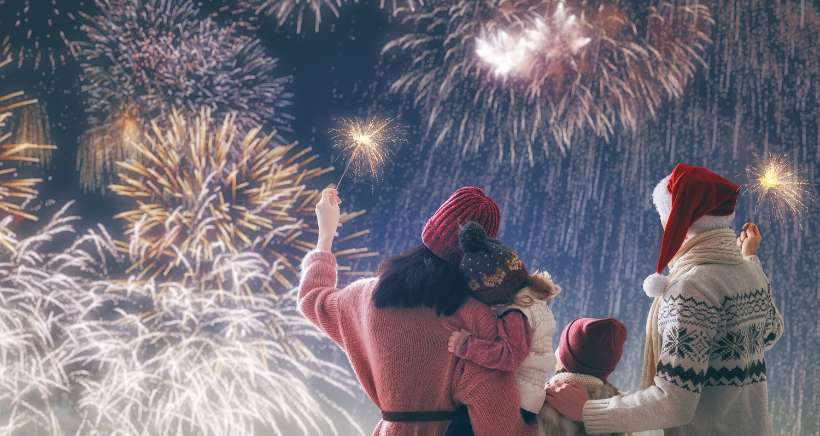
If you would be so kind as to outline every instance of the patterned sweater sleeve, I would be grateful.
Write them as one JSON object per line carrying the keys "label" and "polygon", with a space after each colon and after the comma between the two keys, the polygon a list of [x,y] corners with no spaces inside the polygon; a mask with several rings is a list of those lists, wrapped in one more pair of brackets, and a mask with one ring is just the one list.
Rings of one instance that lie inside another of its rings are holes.
{"label": "patterned sweater sleeve", "polygon": [[764,347],[765,351],[769,351],[777,343],[784,333],[784,321],[781,313],[775,304],[770,281],[763,270],[761,262],[757,255],[744,257],[745,259],[755,265],[765,280],[768,286],[767,288],[769,307],[765,327],[764,342]]}
{"label": "patterned sweater sleeve", "polygon": [[454,353],[457,357],[470,361],[485,368],[503,371],[512,371],[517,369],[528,355],[529,351],[531,331],[526,317],[520,310],[512,310],[505,312],[498,320],[498,334],[496,338],[488,340],[477,337],[469,333],[465,334],[455,348]]}
{"label": "patterned sweater sleeve", "polygon": [[719,304],[717,298],[683,280],[672,286],[663,298],[658,314],[658,331],[661,336],[661,350],[653,386],[634,393],[602,400],[590,400],[584,405],[583,415],[586,431],[591,434],[633,432],[676,427],[688,424],[695,414],[708,368],[711,348],[720,316]]}

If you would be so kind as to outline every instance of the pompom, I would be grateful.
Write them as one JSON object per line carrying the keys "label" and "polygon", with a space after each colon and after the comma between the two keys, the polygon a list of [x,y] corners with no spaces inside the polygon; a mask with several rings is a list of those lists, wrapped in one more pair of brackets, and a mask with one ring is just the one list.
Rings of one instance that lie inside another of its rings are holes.
{"label": "pompom", "polygon": [[486,232],[480,224],[470,221],[465,224],[461,229],[459,235],[459,242],[462,250],[464,253],[485,250],[488,245],[488,237]]}
{"label": "pompom", "polygon": [[658,273],[654,273],[646,278],[643,283],[643,289],[646,295],[650,297],[659,297],[665,294],[668,284],[668,277],[664,275]]}

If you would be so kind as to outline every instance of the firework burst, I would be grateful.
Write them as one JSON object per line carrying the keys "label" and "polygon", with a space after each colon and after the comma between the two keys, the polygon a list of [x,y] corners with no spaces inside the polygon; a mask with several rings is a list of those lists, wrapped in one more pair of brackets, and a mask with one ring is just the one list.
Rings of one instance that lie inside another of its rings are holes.
{"label": "firework burst", "polygon": [[105,246],[111,246],[111,241],[105,232],[91,232],[81,238],[70,238],[73,242],[66,248],[54,248],[55,241],[74,235],[73,225],[79,218],[66,214],[69,204],[57,212],[47,225],[33,236],[18,240],[12,235],[14,250],[0,248],[0,349],[0,366],[3,376],[0,380],[0,420],[4,423],[0,433],[6,435],[33,434],[60,435],[65,430],[61,415],[69,399],[70,379],[65,371],[70,361],[70,354],[60,352],[63,343],[62,327],[72,324],[83,310],[85,303],[87,277],[105,272],[106,256]]}
{"label": "firework burst", "polygon": [[281,26],[292,22],[295,23],[297,33],[301,33],[303,29],[305,21],[313,20],[314,24],[313,28],[315,32],[319,31],[322,20],[323,11],[327,10],[338,18],[340,8],[348,0],[252,0],[254,10],[258,13],[275,16],[277,24]]}
{"label": "firework burst", "polygon": [[[37,195],[36,185],[43,180],[37,178],[19,178],[17,169],[8,165],[15,163],[30,162],[37,163],[37,158],[30,155],[29,151],[53,147],[41,145],[7,143],[12,134],[4,132],[5,125],[15,109],[28,107],[36,102],[36,100],[22,100],[23,92],[14,92],[0,97],[0,145],[0,188],[0,230],[0,244],[11,250],[14,250],[14,236],[11,227],[12,221],[19,218],[31,220],[36,220],[36,216],[25,211],[25,205]],[[12,62],[8,59],[0,63],[0,69]]]}
{"label": "firework burst", "polygon": [[[93,292],[96,302],[90,306],[83,321],[72,325],[67,332],[74,347],[71,353],[82,368],[95,368],[79,375],[82,393],[79,409],[84,417],[84,431],[118,435],[150,434],[159,436],[185,434],[213,435],[296,434],[338,434],[336,410],[361,434],[361,429],[334,403],[313,394],[317,381],[344,395],[352,395],[356,382],[345,369],[325,362],[312,354],[303,342],[318,339],[318,334],[297,310],[294,292],[279,296],[248,294],[229,288],[193,289],[176,282],[163,283],[100,282]],[[269,276],[272,266],[253,253],[221,257],[214,265],[213,274]]]}
{"label": "firework burst", "polygon": [[0,16],[0,39],[6,43],[9,54],[12,54],[20,66],[29,65],[35,69],[46,68],[54,69],[67,63],[71,57],[66,44],[66,33],[71,34],[76,27],[76,13],[85,7],[86,1],[52,0],[0,0],[0,7],[4,11]]}
{"label": "firework burst", "polygon": [[337,189],[350,167],[358,175],[368,174],[373,177],[379,176],[390,153],[389,146],[402,141],[401,127],[395,125],[392,119],[374,117],[363,120],[359,119],[341,119],[340,127],[331,131],[335,141],[335,146],[345,155],[347,163],[338,183]]}
{"label": "firework burst", "polygon": [[642,121],[653,117],[663,100],[680,96],[700,64],[703,51],[708,44],[712,20],[708,9],[696,3],[676,4],[663,1],[640,12],[641,19],[631,17],[624,1],[592,5],[583,2],[579,8],[556,1],[464,0],[426,4],[418,12],[404,14],[403,19],[413,30],[390,41],[384,48],[385,55],[393,56],[404,72],[391,85],[391,91],[405,97],[425,117],[427,133],[436,147],[446,143],[460,144],[462,153],[477,152],[487,143],[498,144],[498,160],[514,161],[523,153],[532,165],[535,159],[535,148],[553,143],[564,151],[584,128],[606,138],[620,128],[637,129]]}
{"label": "firework burst", "polygon": [[82,14],[84,39],[71,44],[82,64],[82,84],[88,113],[93,127],[83,142],[78,161],[86,189],[99,189],[108,183],[106,170],[112,167],[111,159],[129,155],[129,142],[142,130],[146,130],[153,118],[169,113],[172,107],[193,115],[202,107],[209,107],[221,114],[237,112],[237,122],[243,126],[265,125],[282,132],[290,130],[291,117],[285,110],[291,103],[291,93],[286,89],[291,77],[276,76],[277,60],[268,56],[258,40],[247,36],[235,26],[220,26],[211,17],[202,18],[200,10],[191,2],[174,2],[166,0],[98,0],[99,15]]}
{"label": "firework burst", "polygon": [[45,110],[39,101],[19,109],[19,114],[15,116],[13,134],[11,138],[11,143],[27,146],[21,151],[25,156],[34,158],[37,164],[44,167],[48,166],[51,162],[53,151],[55,148],[52,144],[49,121]]}
{"label": "firework burst", "polygon": [[771,156],[762,160],[757,166],[747,169],[750,180],[750,189],[756,198],[757,208],[767,204],[777,220],[783,221],[789,216],[796,216],[805,213],[813,199],[813,185],[802,177],[786,158],[778,156]]}
{"label": "firework burst", "polygon": [[[293,145],[270,146],[272,135],[262,136],[258,128],[245,133],[237,125],[233,115],[227,115],[221,123],[215,123],[209,109],[204,111],[192,119],[176,112],[161,123],[157,122],[143,140],[133,145],[138,157],[119,165],[120,183],[111,186],[112,192],[134,200],[137,207],[118,216],[127,221],[131,241],[128,249],[135,261],[134,268],[147,277],[178,277],[186,284],[202,277],[218,277],[207,274],[217,256],[251,250],[260,252],[275,263],[274,278],[281,287],[290,289],[300,258],[311,249],[317,231],[311,221],[318,193],[304,184],[330,171],[314,166],[315,156],[307,149],[300,149]],[[355,258],[371,256],[367,250],[352,248],[341,252]],[[362,213],[346,214],[342,221],[349,221]],[[367,232],[351,234],[348,240],[353,241]],[[220,280],[233,280],[229,275]]]}

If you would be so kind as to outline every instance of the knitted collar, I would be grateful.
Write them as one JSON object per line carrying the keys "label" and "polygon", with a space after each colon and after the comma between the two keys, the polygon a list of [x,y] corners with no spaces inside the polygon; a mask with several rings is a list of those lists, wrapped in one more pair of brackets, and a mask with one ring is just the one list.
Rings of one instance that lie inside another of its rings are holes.
{"label": "knitted collar", "polygon": [[590,375],[578,373],[566,372],[555,373],[548,382],[548,384],[558,381],[569,384],[584,386],[601,386],[605,383],[600,379]]}
{"label": "knitted collar", "polygon": [[698,265],[709,264],[722,264],[733,265],[740,264],[743,258],[739,248],[736,243],[736,234],[730,228],[719,228],[700,233],[684,242],[675,258],[670,263],[670,282]]}

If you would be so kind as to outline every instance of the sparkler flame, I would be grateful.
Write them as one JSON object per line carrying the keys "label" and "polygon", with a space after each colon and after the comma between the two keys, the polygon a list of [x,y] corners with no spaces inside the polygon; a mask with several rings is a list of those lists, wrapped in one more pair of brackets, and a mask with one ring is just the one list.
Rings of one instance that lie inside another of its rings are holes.
{"label": "sparkler flame", "polygon": [[390,155],[390,150],[389,146],[404,141],[401,127],[394,124],[391,118],[372,117],[367,119],[341,119],[340,127],[331,131],[335,141],[335,146],[346,156],[347,164],[337,184],[337,189],[350,167],[354,170],[354,174],[360,175],[367,174],[375,178],[379,177],[386,161]]}
{"label": "sparkler flame", "polygon": [[813,188],[811,183],[801,176],[785,157],[779,156],[769,156],[761,161],[757,166],[749,169],[749,173],[751,181],[751,190],[756,196],[757,206],[769,205],[774,216],[780,221],[784,221],[788,215],[797,216],[805,212],[813,200]]}

